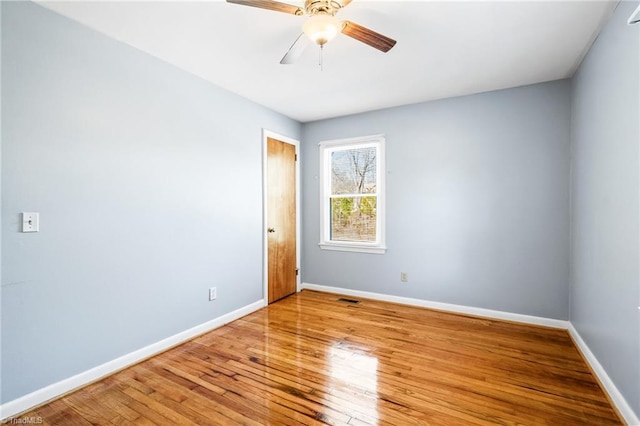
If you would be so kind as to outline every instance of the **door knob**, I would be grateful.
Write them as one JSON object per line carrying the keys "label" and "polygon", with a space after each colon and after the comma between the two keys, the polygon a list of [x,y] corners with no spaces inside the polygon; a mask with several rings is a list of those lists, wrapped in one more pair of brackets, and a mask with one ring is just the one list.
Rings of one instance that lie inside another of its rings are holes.
{"label": "door knob", "polygon": [[275,233],[275,228],[271,227],[268,228],[268,233]]}

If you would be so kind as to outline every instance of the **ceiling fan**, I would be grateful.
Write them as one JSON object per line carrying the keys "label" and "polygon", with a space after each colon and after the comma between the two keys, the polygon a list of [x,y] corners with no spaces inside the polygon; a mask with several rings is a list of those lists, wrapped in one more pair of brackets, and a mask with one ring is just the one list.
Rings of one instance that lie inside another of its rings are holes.
{"label": "ceiling fan", "polygon": [[340,32],[346,35],[383,52],[387,52],[397,44],[395,40],[348,20],[339,21],[335,16],[338,11],[348,5],[353,0],[305,0],[304,8],[276,1],[266,0],[228,0],[226,2],[282,12],[300,16],[307,15],[308,17],[302,26],[303,31],[280,61],[281,64],[289,64],[295,62],[302,54],[309,42],[313,41],[322,48]]}

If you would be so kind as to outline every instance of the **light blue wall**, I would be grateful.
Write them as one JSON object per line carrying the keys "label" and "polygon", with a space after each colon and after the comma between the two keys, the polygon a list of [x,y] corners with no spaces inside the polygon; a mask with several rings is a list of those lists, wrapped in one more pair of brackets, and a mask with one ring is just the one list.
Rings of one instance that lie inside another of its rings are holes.
{"label": "light blue wall", "polygon": [[[302,167],[303,179],[303,254],[302,277],[305,282],[560,319],[568,319],[569,251],[569,173],[570,83],[566,80],[396,108],[306,124],[303,127]],[[387,253],[383,255],[323,251],[319,248],[318,141],[377,134],[386,134]],[[400,271],[408,272],[409,283],[400,283]]]}
{"label": "light blue wall", "polygon": [[583,62],[573,80],[572,167],[572,276],[570,320],[635,411],[640,417],[640,319],[639,228],[640,214],[639,206],[640,188],[639,180],[640,108],[640,25],[629,26],[625,23],[638,2],[621,2]]}
{"label": "light blue wall", "polygon": [[[261,128],[298,138],[300,124],[248,101],[141,52],[106,37],[32,3],[2,1],[2,403],[95,366],[256,301],[262,298],[262,221]],[[30,235],[18,232],[19,212],[40,211],[42,232]],[[218,301],[208,302],[208,287],[218,287]]]}

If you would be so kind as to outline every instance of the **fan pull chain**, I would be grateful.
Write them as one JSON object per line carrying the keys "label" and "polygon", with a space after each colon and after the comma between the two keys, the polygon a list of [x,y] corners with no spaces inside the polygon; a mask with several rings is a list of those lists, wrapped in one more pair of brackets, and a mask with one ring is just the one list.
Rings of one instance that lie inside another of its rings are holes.
{"label": "fan pull chain", "polygon": [[320,45],[319,60],[319,65],[322,72],[323,70],[323,49],[324,45]]}

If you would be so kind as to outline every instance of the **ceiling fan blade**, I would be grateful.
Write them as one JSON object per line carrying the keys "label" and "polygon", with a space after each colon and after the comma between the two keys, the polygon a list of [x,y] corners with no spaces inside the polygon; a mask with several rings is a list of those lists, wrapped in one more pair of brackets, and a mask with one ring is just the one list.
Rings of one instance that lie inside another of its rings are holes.
{"label": "ceiling fan blade", "polygon": [[312,41],[302,32],[295,41],[281,60],[279,64],[292,64],[298,60],[309,45]]}
{"label": "ceiling fan blade", "polygon": [[348,21],[343,21],[342,33],[379,50],[383,52],[387,52],[396,45],[396,41],[388,37],[362,26],[353,22],[346,20]]}
{"label": "ceiling fan blade", "polygon": [[266,9],[275,11],[297,15],[304,15],[304,10],[297,6],[279,2],[275,1],[265,0],[227,0],[227,2],[242,5]]}

